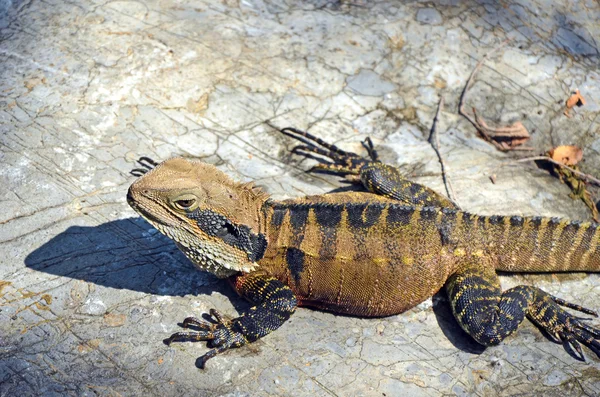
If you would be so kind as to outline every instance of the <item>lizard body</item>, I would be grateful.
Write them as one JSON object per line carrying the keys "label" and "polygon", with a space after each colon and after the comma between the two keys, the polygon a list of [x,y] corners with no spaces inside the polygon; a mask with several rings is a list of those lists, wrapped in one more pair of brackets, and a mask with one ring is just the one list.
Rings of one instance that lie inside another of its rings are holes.
{"label": "lizard body", "polygon": [[299,153],[315,153],[333,160],[318,167],[330,171],[355,175],[370,192],[335,193],[276,202],[250,184],[238,184],[213,166],[198,161],[178,158],[164,162],[135,182],[128,191],[128,203],[161,231],[174,240],[182,251],[199,267],[228,280],[239,293],[256,305],[234,320],[224,320],[217,311],[211,311],[216,325],[190,316],[183,323],[199,331],[174,333],[169,340],[209,340],[215,348],[199,359],[200,368],[211,357],[229,348],[243,346],[269,333],[283,324],[298,306],[307,306],[339,313],[368,317],[398,314],[415,306],[445,286],[455,316],[462,328],[482,345],[497,344],[516,329],[525,316],[556,337],[570,343],[583,359],[579,342],[585,344],[598,354],[600,332],[566,312],[560,305],[595,314],[591,311],[553,297],[534,287],[518,286],[502,293],[495,271],[529,272],[600,271],[600,227],[595,224],[540,217],[502,216],[478,216],[462,211],[448,199],[423,186],[405,179],[396,168],[380,163],[369,139],[364,144],[371,159],[346,152],[307,133],[287,128],[284,132],[306,144],[295,149]]}
{"label": "lizard body", "polygon": [[[411,308],[436,293],[444,284],[448,278],[466,264],[476,262],[496,270],[516,272],[573,271],[600,271],[600,232],[596,224],[573,222],[553,218],[509,216],[479,216],[456,210],[431,207],[411,207],[392,201],[372,201],[370,193],[353,193],[354,198],[364,200],[350,203],[345,196],[328,195],[333,203],[313,203],[311,197],[265,205],[266,233],[269,244],[260,263],[261,271],[274,276],[290,287],[301,304],[339,313],[371,317],[396,314]],[[569,255],[570,261],[563,261]]]}

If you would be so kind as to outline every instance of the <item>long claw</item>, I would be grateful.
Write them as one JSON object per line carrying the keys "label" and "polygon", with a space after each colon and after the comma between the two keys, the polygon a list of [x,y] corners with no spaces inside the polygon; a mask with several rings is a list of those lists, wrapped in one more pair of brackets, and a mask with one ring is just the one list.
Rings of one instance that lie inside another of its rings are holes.
{"label": "long claw", "polygon": [[594,328],[583,322],[583,319],[577,317],[565,310],[561,306],[576,310],[592,315],[596,315],[596,312],[578,305],[569,302],[538,290],[539,295],[537,303],[533,312],[530,312],[528,316],[539,326],[551,335],[558,335],[566,350],[573,356],[579,360],[585,361],[585,356],[582,351],[581,344],[587,347],[600,357],[600,338],[600,329]]}
{"label": "long claw", "polygon": [[147,173],[148,171],[148,170],[140,168],[135,168],[131,170],[130,173],[132,176],[139,177]]}
{"label": "long claw", "polygon": [[[362,168],[374,162],[378,162],[378,155],[370,138],[366,138],[362,143],[363,147],[367,150],[369,158],[362,157],[354,153],[345,151],[332,144],[326,142],[321,139],[306,132],[290,127],[279,130],[284,134],[293,138],[305,144],[293,147],[292,152],[320,161],[323,165],[316,166],[312,170],[317,170],[328,171],[340,174],[347,174],[360,175]],[[332,164],[324,160],[311,154],[322,156],[334,162]]]}
{"label": "long claw", "polygon": [[130,170],[130,174],[137,177],[141,176],[145,174],[149,171],[151,170],[158,165],[158,163],[149,157],[143,156],[136,161],[139,165],[143,167],[144,168],[137,168]]}
{"label": "long claw", "polygon": [[196,363],[196,367],[202,369],[204,369],[207,361],[212,358],[216,356],[218,354],[228,349],[228,347],[224,346],[220,346],[213,349],[212,349],[203,355],[197,358]]}
{"label": "long claw", "polygon": [[203,320],[199,319],[195,317],[188,317],[186,318],[185,318],[182,325],[184,328],[188,328],[191,325],[199,328],[203,330],[210,330],[213,328],[213,324],[210,324]]}
{"label": "long claw", "polygon": [[599,359],[600,357],[600,344],[598,341],[594,340],[588,344],[585,345],[596,354]]}
{"label": "long claw", "polygon": [[373,142],[372,141],[370,137],[368,137],[362,142],[361,142],[363,147],[366,149],[371,160],[376,162],[379,161],[379,157],[377,152],[374,148]]}
{"label": "long claw", "polygon": [[315,146],[310,146],[300,145],[292,148],[292,153],[304,154],[300,152],[305,152],[317,154],[331,159],[335,161],[342,161],[341,157],[337,153],[320,148]]}
{"label": "long claw", "polygon": [[600,330],[594,328],[586,324],[581,322],[582,321],[577,321],[576,326],[581,329],[586,331],[591,334],[594,338],[600,338]]}
{"label": "long claw", "polygon": [[599,317],[598,316],[597,312],[590,309],[585,308],[579,305],[574,304],[566,301],[560,298],[552,296],[552,299],[558,304],[562,306],[570,308],[584,313],[589,314],[595,317]]}
{"label": "long claw", "polygon": [[219,312],[215,309],[210,309],[210,315],[219,323],[225,323],[226,321],[220,312]]}
{"label": "long claw", "polygon": [[586,361],[583,352],[579,343],[574,335],[570,333],[564,333],[560,335],[562,340],[565,342],[572,348],[576,351],[579,357],[577,357],[583,361]]}
{"label": "long claw", "polygon": [[300,137],[304,137],[329,150],[343,156],[358,157],[355,153],[347,152],[339,148],[335,145],[329,143],[305,131],[300,130],[292,127],[287,127],[279,130],[284,134],[293,138],[301,141],[311,146],[317,146],[314,144],[309,142],[305,139],[300,139]]}
{"label": "long claw", "polygon": [[152,169],[158,165],[158,163],[151,158],[146,156],[141,156],[137,161],[140,165],[150,170],[151,169]]}
{"label": "long claw", "polygon": [[190,332],[178,332],[173,334],[164,341],[168,345],[174,341],[190,340],[195,341],[202,341],[211,340],[214,336],[212,331],[194,331]]}

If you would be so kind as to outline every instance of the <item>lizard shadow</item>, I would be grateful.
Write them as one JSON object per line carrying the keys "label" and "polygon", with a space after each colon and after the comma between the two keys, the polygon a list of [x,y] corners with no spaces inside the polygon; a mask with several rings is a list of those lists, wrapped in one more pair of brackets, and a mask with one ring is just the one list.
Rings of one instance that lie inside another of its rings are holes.
{"label": "lizard shadow", "polygon": [[175,245],[171,240],[156,231],[151,225],[141,218],[128,218],[108,222],[95,226],[71,226],[29,254],[25,259],[25,265],[29,268],[53,275],[75,279],[115,289],[123,289],[164,296],[207,295],[217,292],[226,296],[238,310],[247,308],[247,303],[235,293],[229,285],[210,274],[196,268]]}

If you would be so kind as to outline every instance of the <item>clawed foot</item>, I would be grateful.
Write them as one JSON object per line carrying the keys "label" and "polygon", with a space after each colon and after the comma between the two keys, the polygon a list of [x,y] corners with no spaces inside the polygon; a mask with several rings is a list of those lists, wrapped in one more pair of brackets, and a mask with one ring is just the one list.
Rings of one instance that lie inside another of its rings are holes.
{"label": "clawed foot", "polygon": [[142,156],[144,157],[140,157],[136,162],[144,168],[137,168],[130,170],[130,174],[134,176],[139,177],[145,174],[149,171],[151,170],[159,164],[152,159],[148,157]]}
{"label": "clawed foot", "polygon": [[310,157],[314,154],[324,157],[332,161],[326,161],[319,157],[321,163],[313,167],[311,171],[317,170],[322,171],[349,174],[359,174],[362,167],[375,162],[379,162],[378,155],[369,136],[361,143],[367,151],[369,159],[360,156],[355,153],[345,151],[307,132],[295,128],[289,127],[279,130],[284,134],[293,138],[305,144],[293,148],[291,152]]}
{"label": "clawed foot", "polygon": [[580,342],[589,348],[600,358],[600,330],[590,326],[584,323],[585,319],[573,315],[564,310],[561,306],[567,307],[593,316],[598,317],[597,313],[589,309],[568,302],[543,292],[543,295],[536,300],[530,310],[529,317],[533,322],[548,333],[556,340],[573,349],[573,355],[581,361],[585,361],[585,357],[582,351]]}
{"label": "clawed foot", "polygon": [[203,320],[193,317],[189,317],[184,320],[182,325],[184,329],[191,327],[199,329],[197,331],[179,332],[173,334],[168,338],[163,341],[168,345],[175,341],[208,341],[209,346],[214,348],[196,360],[196,367],[204,369],[206,362],[211,358],[222,352],[231,348],[243,346],[248,342],[241,332],[232,329],[232,321],[225,320],[219,312],[214,309],[210,310],[211,321]]}

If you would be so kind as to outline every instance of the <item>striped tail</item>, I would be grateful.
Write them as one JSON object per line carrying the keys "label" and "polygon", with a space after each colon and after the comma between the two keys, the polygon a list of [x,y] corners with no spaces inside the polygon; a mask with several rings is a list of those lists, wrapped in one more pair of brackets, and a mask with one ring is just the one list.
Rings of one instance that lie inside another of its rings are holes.
{"label": "striped tail", "polygon": [[496,270],[515,272],[572,272],[577,271],[600,272],[600,225],[594,223],[573,221],[556,218],[507,216],[491,216],[489,217],[478,217],[476,229],[481,233],[480,237],[472,240],[479,240],[483,237],[487,252],[497,260],[496,265]]}

